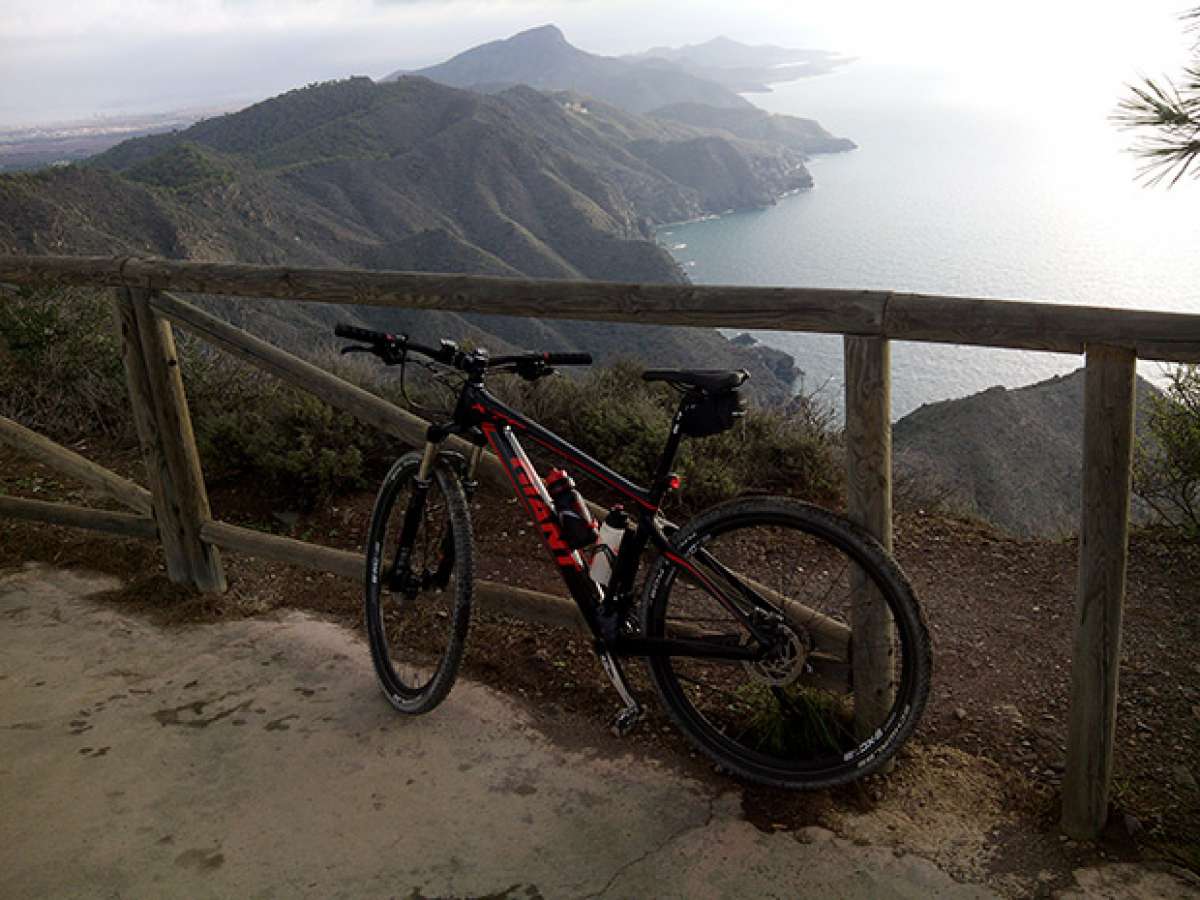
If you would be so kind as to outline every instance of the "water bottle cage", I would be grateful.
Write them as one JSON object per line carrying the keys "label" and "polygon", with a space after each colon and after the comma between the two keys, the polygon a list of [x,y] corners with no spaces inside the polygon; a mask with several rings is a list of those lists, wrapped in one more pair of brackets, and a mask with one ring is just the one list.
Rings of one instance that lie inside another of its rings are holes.
{"label": "water bottle cage", "polygon": [[597,526],[594,520],[581,516],[576,510],[568,508],[558,511],[561,535],[565,543],[573,550],[583,549],[595,543],[597,535]]}

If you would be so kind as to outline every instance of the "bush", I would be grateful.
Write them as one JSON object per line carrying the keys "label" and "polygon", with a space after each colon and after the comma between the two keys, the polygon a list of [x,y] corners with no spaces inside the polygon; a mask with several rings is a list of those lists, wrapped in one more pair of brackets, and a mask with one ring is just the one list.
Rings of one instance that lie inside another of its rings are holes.
{"label": "bush", "polygon": [[1200,538],[1200,366],[1180,366],[1172,372],[1165,393],[1154,397],[1148,421],[1149,439],[1138,444],[1134,467],[1134,491],[1157,513],[1164,523],[1193,537]]}
{"label": "bush", "polygon": [[[177,331],[178,350],[203,469],[210,483],[251,479],[304,509],[338,492],[364,487],[397,450],[393,439],[316,399]],[[137,446],[108,295],[101,291],[21,292],[0,304],[0,412],[60,441],[105,434],[110,443],[129,450]],[[819,501],[835,499],[841,485],[838,449],[828,410],[801,396],[786,410],[753,409],[734,429],[710,438],[685,441],[675,467],[684,485],[676,500],[692,511],[743,492],[782,492]],[[627,362],[591,371],[579,379],[557,377],[534,384],[498,376],[489,383],[499,395],[595,457],[636,481],[647,482],[661,453],[680,396],[665,385],[644,383],[640,366]],[[377,366],[326,354],[318,364],[402,404],[394,377],[384,381]],[[425,406],[448,410],[448,397],[417,369],[412,385],[420,414],[439,417]]]}
{"label": "bush", "polygon": [[195,433],[209,482],[249,479],[285,496],[306,510],[335,493],[366,487],[364,458],[371,432],[349,415],[338,412],[316,398],[273,385],[260,384],[250,403],[231,403],[216,407],[201,404],[195,412]]}
{"label": "bush", "polygon": [[[807,397],[798,397],[783,410],[753,408],[732,430],[709,438],[685,440],[675,466],[684,483],[677,499],[691,511],[746,492],[779,492],[819,501],[830,501],[838,495],[842,481],[837,440],[831,425],[832,413]],[[666,385],[644,383],[639,365],[621,361],[610,368],[593,370],[581,379],[558,378],[533,384],[496,378],[491,385],[497,395],[601,461],[637,481],[646,482],[652,473],[665,443],[680,396]]]}
{"label": "bush", "polygon": [[0,413],[59,441],[74,441],[100,435],[132,446],[137,441],[129,411],[124,372],[110,304],[105,292],[84,289],[48,290],[21,289],[14,294],[0,294]]}
{"label": "bush", "polygon": [[[384,456],[386,437],[319,401],[176,330],[176,342],[203,469],[210,482],[236,478],[250,478],[306,508],[335,492],[363,486],[366,455]],[[23,290],[0,299],[0,413],[55,440],[69,442],[102,436],[112,449],[135,450],[137,441],[109,294],[99,291],[58,289],[47,291]]]}

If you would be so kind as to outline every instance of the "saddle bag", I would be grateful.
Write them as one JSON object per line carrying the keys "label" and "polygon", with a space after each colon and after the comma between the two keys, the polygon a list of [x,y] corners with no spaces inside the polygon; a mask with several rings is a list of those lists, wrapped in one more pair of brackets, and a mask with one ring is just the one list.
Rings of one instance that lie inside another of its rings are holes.
{"label": "saddle bag", "polygon": [[709,394],[693,392],[686,395],[681,408],[681,430],[684,435],[691,437],[704,437],[714,435],[732,428],[737,420],[745,415],[746,402],[736,389]]}

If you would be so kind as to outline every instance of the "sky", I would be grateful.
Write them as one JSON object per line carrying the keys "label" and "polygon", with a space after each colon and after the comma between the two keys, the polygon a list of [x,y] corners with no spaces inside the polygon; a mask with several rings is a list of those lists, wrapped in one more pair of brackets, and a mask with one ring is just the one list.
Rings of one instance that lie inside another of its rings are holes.
{"label": "sky", "polygon": [[310,82],[358,74],[379,77],[397,69],[431,64],[478,43],[553,21],[577,47],[604,54],[634,52],[655,45],[701,42],[721,33],[742,41],[826,48],[881,62],[898,62],[935,68],[976,99],[1033,104],[1044,116],[1081,100],[1104,102],[1137,75],[1178,72],[1190,47],[1177,18],[1190,0],[1140,0],[1115,4],[1096,0],[1010,0],[1002,4],[965,3],[960,0],[845,0],[837,4],[811,4],[787,0],[669,0],[665,2],[622,0],[497,0],[485,3],[469,0],[0,0],[0,127],[182,109],[240,106]]}

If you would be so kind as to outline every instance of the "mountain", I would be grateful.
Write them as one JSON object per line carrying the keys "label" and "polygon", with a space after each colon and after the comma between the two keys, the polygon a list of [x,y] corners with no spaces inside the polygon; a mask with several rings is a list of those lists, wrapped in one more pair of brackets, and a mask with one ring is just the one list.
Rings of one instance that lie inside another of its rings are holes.
{"label": "mountain", "polygon": [[[384,85],[362,78],[309,86],[175,132],[130,140],[84,164],[0,178],[0,252],[149,255],[271,264],[368,267],[555,278],[594,278],[633,281],[682,281],[680,271],[667,253],[648,238],[653,223],[718,211],[731,201],[753,203],[809,178],[799,154],[786,148],[720,137],[678,123],[642,118],[568,95],[549,96],[521,86],[493,96],[457,90],[422,78],[406,77]],[[776,356],[735,348],[713,330],[560,322],[360,308],[360,321],[429,338],[444,336],[505,348],[588,349],[603,361],[630,354],[665,364],[749,367],[761,398],[783,398],[789,388]],[[290,346],[310,346],[343,311],[314,304],[239,304],[210,301],[209,306]]]}
{"label": "mountain", "polygon": [[755,107],[739,109],[721,108],[691,103],[679,103],[660,108],[652,112],[654,117],[709,130],[720,130],[746,140],[778,144],[805,154],[842,152],[855,149],[856,145],[850,140],[833,136],[814,120],[779,114],[772,114]]}
{"label": "mountain", "polygon": [[[495,94],[517,84],[576,96],[583,108],[601,102],[611,118],[613,108],[666,120],[750,142],[776,144],[803,154],[839,152],[855,148],[851,141],[831,135],[813,120],[768,113],[744,100],[734,91],[750,89],[732,84],[741,78],[734,69],[721,69],[715,80],[686,71],[697,59],[715,67],[726,62],[758,58],[791,60],[796,53],[810,60],[802,65],[817,65],[811,61],[836,59],[823,51],[796,51],[775,47],[750,47],[721,37],[705,44],[668,51],[669,59],[654,56],[615,58],[598,56],[573,47],[557,27],[548,25],[470,49],[447,61],[414,73],[445,84]],[[677,167],[682,159],[689,172],[729,168],[720,158],[728,147],[698,140],[685,154],[682,146],[647,147],[645,153],[667,167]],[[731,202],[721,209],[764,204],[774,199],[760,196],[748,202]],[[775,74],[766,77],[785,81],[781,70],[771,69]],[[398,79],[403,73],[392,73],[385,81]],[[734,197],[739,192],[724,190],[725,196]],[[717,82],[728,80],[733,88]]]}
{"label": "mountain", "polygon": [[853,60],[825,50],[788,48],[771,45],[749,45],[721,36],[704,43],[673,48],[662,46],[621,58],[631,62],[646,64],[665,63],[705,80],[720,84],[736,92],[770,92],[769,85],[827,73]]}
{"label": "mountain", "polygon": [[[1081,506],[1084,369],[1018,389],[995,387],[969,397],[924,405],[895,423],[892,431],[897,482],[921,484],[930,495],[941,495],[952,508],[986,520],[1018,535],[1060,536],[1078,530]],[[1144,416],[1157,389],[1139,376],[1137,380],[1137,431],[1144,435]],[[1135,497],[1134,518],[1145,516],[1147,512]]]}
{"label": "mountain", "polygon": [[[744,108],[751,105],[733,91],[721,85],[690,74],[681,67],[660,62],[646,63],[590,54],[571,45],[555,25],[547,25],[469,49],[445,62],[412,73],[455,87],[491,92],[517,84],[553,91],[571,91],[639,114],[673,103],[691,102],[723,107]],[[384,81],[394,80],[407,73],[400,71],[385,77]]]}

